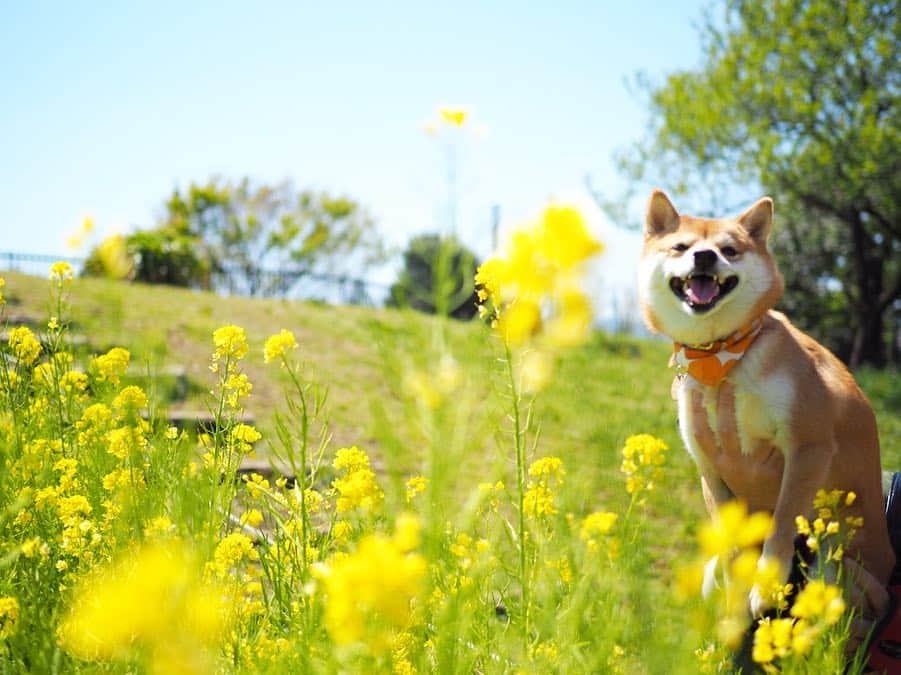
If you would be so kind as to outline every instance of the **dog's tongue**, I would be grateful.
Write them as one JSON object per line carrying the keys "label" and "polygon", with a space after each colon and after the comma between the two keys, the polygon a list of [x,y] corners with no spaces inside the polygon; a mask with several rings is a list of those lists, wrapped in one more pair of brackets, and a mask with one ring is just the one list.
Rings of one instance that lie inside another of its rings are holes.
{"label": "dog's tongue", "polygon": [[710,276],[695,276],[690,279],[686,290],[686,294],[691,301],[696,304],[708,304],[715,299],[718,293],[718,284],[715,278]]}

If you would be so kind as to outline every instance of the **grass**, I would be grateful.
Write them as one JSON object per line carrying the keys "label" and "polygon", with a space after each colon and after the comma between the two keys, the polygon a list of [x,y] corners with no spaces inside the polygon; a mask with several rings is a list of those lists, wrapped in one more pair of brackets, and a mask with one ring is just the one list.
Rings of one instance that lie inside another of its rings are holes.
{"label": "grass", "polygon": [[[435,591],[460,598],[445,601],[432,617],[438,628],[423,629],[433,645],[412,647],[410,661],[422,665],[437,657],[445,672],[481,670],[500,672],[552,664],[586,671],[632,669],[641,672],[672,672],[678,662],[690,672],[697,632],[670,593],[678,563],[695,557],[697,530],[705,517],[695,468],[677,437],[667,343],[594,333],[586,344],[558,356],[553,379],[531,406],[522,407],[526,463],[548,455],[560,458],[567,473],[556,495],[559,512],[535,523],[526,545],[517,539],[514,509],[502,506],[488,514],[475,484],[503,480],[507,498],[515,491],[517,468],[513,447],[512,404],[500,343],[481,323],[444,322],[411,312],[289,301],[223,297],[177,289],[78,278],[70,287],[72,331],[87,337],[79,361],[119,344],[132,352],[131,380],[149,391],[160,409],[204,410],[222,403],[223,392],[209,366],[213,331],[228,323],[244,327],[251,350],[240,366],[254,386],[245,408],[263,435],[257,451],[285,458],[304,452],[302,482],[324,494],[343,474],[331,464],[336,448],[356,445],[369,454],[384,493],[385,517],[352,520],[357,543],[370,532],[392,530],[386,515],[407,511],[405,480],[418,473],[430,478],[421,512],[424,530],[422,553],[431,564]],[[294,608],[302,594],[296,583],[284,583],[286,589],[266,598],[264,620],[252,615],[231,649],[271,649],[278,633],[306,657],[298,657],[304,671],[397,666],[404,659],[330,649],[322,626],[328,623],[328,607]],[[145,511],[132,513],[138,525],[122,526],[120,536],[145,526],[151,510],[170,512],[179,530],[219,551],[223,534],[235,530],[202,504],[228,505],[238,496],[243,508],[260,508],[271,522],[284,518],[284,504],[261,506],[257,496],[229,492],[217,473],[191,497],[157,486],[147,492]],[[636,507],[623,487],[620,451],[629,435],[648,433],[669,444],[664,475],[642,505]],[[901,390],[894,373],[864,372],[859,380],[874,403],[882,435],[884,466],[901,466]],[[598,510],[619,513],[624,553],[614,567],[582,550],[573,522]],[[6,273],[7,315],[26,315],[42,325],[51,306],[47,280]],[[263,363],[263,340],[285,327],[295,333],[303,365],[296,371]],[[466,568],[454,548],[455,536],[468,533],[492,542],[500,568]],[[303,506],[303,550],[313,542],[325,552],[346,546],[332,536],[336,515],[312,517]],[[533,614],[526,619],[527,649],[512,633],[522,629],[522,579],[509,555],[527,553],[535,600]],[[156,469],[177,485],[177,470],[197,456],[183,441],[177,448],[156,436],[176,464]],[[305,557],[297,572],[262,561],[271,590],[296,573],[308,584],[314,567]],[[175,387],[157,374],[173,366],[183,367],[190,383],[185,400],[171,401]],[[576,570],[576,580],[552,582],[544,563],[564,560]],[[490,598],[451,586],[470,576],[490,585]],[[497,593],[514,617],[508,629],[493,616]],[[218,434],[212,441],[215,453],[231,451],[234,441]],[[54,607],[69,603],[68,590],[53,592]],[[227,650],[235,667],[254,663]],[[619,665],[607,663],[618,647],[625,649]],[[319,411],[314,404],[327,389],[327,404]],[[99,512],[103,491],[91,497]],[[422,404],[428,395],[438,396],[434,406]],[[10,510],[16,503],[7,493],[4,504]],[[8,575],[4,586],[21,584]],[[325,647],[312,647],[318,635]]]}

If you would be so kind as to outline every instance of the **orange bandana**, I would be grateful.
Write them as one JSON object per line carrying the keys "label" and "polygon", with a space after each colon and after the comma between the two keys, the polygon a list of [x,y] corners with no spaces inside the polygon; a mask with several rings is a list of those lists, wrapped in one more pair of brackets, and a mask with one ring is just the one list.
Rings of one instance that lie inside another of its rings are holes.
{"label": "orange bandana", "polygon": [[690,376],[702,384],[711,386],[719,384],[735,366],[760,333],[763,322],[758,318],[748,325],[723,339],[701,345],[689,346],[674,342],[674,353],[670,360],[670,366],[675,366],[677,377]]}

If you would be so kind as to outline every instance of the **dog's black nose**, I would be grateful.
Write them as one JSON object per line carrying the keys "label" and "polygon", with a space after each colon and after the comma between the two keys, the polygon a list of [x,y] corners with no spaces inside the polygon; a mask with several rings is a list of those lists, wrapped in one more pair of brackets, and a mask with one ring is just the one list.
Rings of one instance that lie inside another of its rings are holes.
{"label": "dog's black nose", "polygon": [[694,261],[696,269],[703,271],[708,271],[715,267],[717,260],[717,254],[712,250],[702,250],[694,252]]}

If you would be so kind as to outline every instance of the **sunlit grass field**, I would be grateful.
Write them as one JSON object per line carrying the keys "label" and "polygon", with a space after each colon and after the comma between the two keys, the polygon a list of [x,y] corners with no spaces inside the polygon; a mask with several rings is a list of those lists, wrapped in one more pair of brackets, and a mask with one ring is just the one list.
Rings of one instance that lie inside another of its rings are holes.
{"label": "sunlit grass field", "polygon": [[[2,348],[10,357],[0,387],[0,446],[5,469],[0,479],[0,632],[5,670],[42,672],[695,672],[722,669],[716,608],[676,592],[699,555],[697,534],[706,521],[695,470],[678,440],[666,343],[593,333],[584,344],[552,353],[548,380],[533,397],[521,384],[522,353],[511,353],[484,321],[454,322],[409,312],[278,300],[258,300],[88,279],[45,279],[4,273],[5,318],[29,325],[39,349],[31,360],[24,331],[10,324]],[[860,381],[878,409],[885,468],[901,467],[901,386],[893,373],[863,373]],[[834,661],[838,643],[827,639],[797,672],[819,672]],[[275,465],[273,475],[238,475],[243,462]],[[197,430],[169,423],[200,415],[209,421]],[[623,448],[636,451],[625,473]]]}

